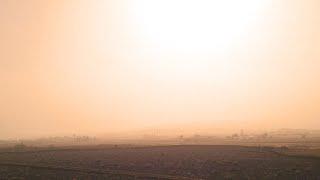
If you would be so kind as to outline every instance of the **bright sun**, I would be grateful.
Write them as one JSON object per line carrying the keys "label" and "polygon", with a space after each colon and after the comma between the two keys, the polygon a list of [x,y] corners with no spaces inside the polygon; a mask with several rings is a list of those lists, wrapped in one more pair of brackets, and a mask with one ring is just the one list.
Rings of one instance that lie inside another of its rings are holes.
{"label": "bright sun", "polygon": [[160,52],[181,53],[223,53],[227,50],[237,41],[247,35],[249,30],[253,25],[262,9],[265,5],[266,0],[132,0],[133,11],[130,15],[134,26],[138,35],[138,39],[149,48],[153,48]]}

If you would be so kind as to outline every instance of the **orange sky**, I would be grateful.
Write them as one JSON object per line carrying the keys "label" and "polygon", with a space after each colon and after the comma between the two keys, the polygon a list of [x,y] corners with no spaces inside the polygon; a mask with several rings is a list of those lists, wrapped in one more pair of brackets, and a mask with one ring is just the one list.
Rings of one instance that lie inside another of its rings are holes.
{"label": "orange sky", "polygon": [[[189,132],[202,131],[206,133],[212,128],[223,128],[237,130],[243,128],[259,129],[282,128],[320,128],[320,2],[316,0],[266,0],[257,11],[247,9],[250,3],[234,7],[232,1],[227,5],[223,5],[223,14],[210,12],[209,1],[175,0],[171,3],[164,1],[159,5],[160,1],[126,0],[67,0],[48,1],[40,0],[0,0],[0,138],[33,137],[52,135],[112,133],[135,131],[142,129],[174,129],[178,127]],[[256,17],[235,25],[237,16],[252,17],[252,14],[245,16],[248,10]],[[209,15],[198,15],[205,6]]]}

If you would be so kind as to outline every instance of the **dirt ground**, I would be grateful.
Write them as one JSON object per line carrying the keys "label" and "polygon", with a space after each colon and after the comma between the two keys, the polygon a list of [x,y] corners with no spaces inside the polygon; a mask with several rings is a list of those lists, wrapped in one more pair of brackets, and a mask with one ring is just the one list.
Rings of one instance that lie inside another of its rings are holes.
{"label": "dirt ground", "polygon": [[60,149],[13,152],[0,152],[0,179],[184,179],[182,178],[191,179],[320,179],[320,158],[311,156],[303,156],[286,154],[283,150],[275,148],[259,147],[233,146],[231,145],[177,145],[173,146],[130,147],[87,148]]}

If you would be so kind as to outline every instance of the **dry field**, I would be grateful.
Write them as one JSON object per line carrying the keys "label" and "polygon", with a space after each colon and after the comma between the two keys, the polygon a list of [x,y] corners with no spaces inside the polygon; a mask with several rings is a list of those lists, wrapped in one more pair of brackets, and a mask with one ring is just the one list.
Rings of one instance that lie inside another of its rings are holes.
{"label": "dry field", "polygon": [[34,150],[17,152],[0,152],[0,179],[320,179],[320,159],[312,156],[307,156],[291,155],[283,150],[275,148],[247,147],[243,146],[221,145],[178,145],[174,146],[127,147],[88,147]]}

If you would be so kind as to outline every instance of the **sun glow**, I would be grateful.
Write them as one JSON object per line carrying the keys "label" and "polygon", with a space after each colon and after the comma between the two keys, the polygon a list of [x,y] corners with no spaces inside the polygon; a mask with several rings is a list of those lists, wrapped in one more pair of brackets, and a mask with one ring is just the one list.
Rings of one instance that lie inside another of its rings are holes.
{"label": "sun glow", "polygon": [[208,82],[215,84],[209,86],[218,86],[222,89],[230,88],[229,85],[236,81],[239,76],[238,71],[246,69],[246,65],[235,61],[235,58],[230,58],[235,49],[239,48],[246,48],[246,43],[258,24],[262,17],[267,4],[271,0],[168,0],[133,0],[129,6],[129,18],[133,28],[132,32],[137,43],[137,51],[151,65],[152,69],[151,76],[171,84],[177,84],[182,92],[193,83],[204,84]]}
{"label": "sun glow", "polygon": [[137,38],[150,49],[160,52],[181,53],[224,53],[240,40],[246,37],[250,29],[255,23],[267,0],[205,0],[163,0],[159,1],[149,0],[134,0],[132,6],[133,11],[130,15],[133,20],[133,24],[136,28]]}

